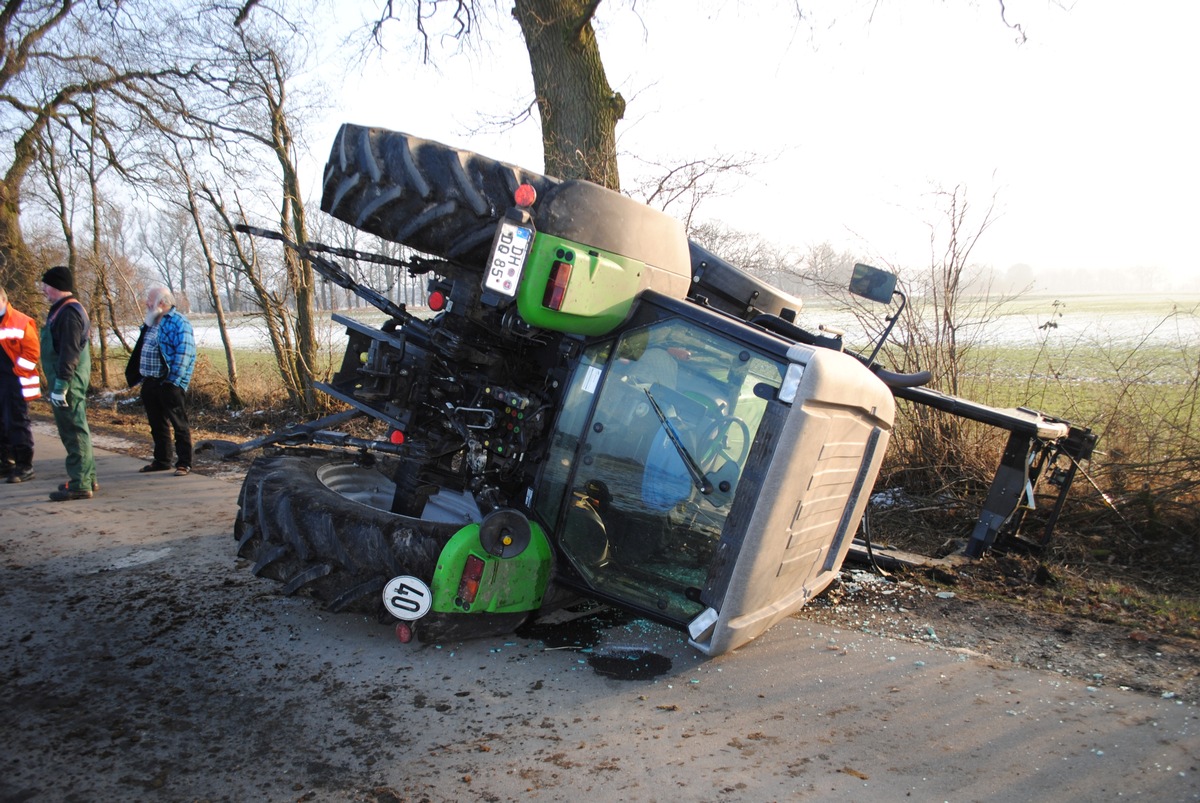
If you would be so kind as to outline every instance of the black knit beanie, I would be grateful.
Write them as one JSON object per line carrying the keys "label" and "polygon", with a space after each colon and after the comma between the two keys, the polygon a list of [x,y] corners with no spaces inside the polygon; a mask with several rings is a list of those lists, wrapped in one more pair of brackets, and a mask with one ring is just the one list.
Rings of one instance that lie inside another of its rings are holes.
{"label": "black knit beanie", "polygon": [[69,292],[74,292],[73,281],[72,275],[69,269],[63,266],[56,266],[49,269],[43,276],[41,282],[60,291]]}

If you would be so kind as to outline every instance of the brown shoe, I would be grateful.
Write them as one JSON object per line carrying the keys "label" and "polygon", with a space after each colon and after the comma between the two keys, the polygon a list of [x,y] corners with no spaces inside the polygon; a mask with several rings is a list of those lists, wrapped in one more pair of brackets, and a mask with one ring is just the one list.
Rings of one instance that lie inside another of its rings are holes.
{"label": "brown shoe", "polygon": [[50,501],[69,501],[85,499],[90,499],[93,495],[92,491],[88,490],[57,490],[49,494]]}
{"label": "brown shoe", "polygon": [[175,469],[174,476],[187,476],[190,472],[190,468],[186,466],[180,466]]}

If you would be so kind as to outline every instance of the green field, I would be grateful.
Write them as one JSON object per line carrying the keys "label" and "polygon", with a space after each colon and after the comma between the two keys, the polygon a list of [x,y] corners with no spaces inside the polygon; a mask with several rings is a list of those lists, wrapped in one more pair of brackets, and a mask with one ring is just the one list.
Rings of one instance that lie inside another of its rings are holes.
{"label": "green field", "polygon": [[[1000,302],[970,299],[960,302],[956,357],[957,388],[944,379],[949,358],[945,350],[919,354],[918,363],[940,376],[939,389],[998,407],[1029,407],[1096,429],[1104,439],[1137,443],[1141,459],[1160,459],[1163,449],[1173,443],[1184,449],[1192,440],[1200,360],[1200,296],[1111,295],[1025,296]],[[275,358],[262,344],[256,318],[235,316],[232,332],[242,397],[248,406],[277,406],[285,400]],[[193,315],[202,355],[196,390],[214,404],[227,396],[226,365],[212,316]],[[845,330],[847,347],[865,350],[870,339],[864,332],[888,310],[879,306],[858,313],[876,317],[860,319],[828,300],[807,303],[797,322],[811,330],[828,321]],[[344,334],[340,325],[327,324],[320,333],[318,376],[325,379],[340,363]],[[382,314],[369,307],[342,312],[374,326],[383,321]],[[112,366],[118,376],[124,362],[114,354]],[[882,362],[899,367],[900,359],[889,360],[886,352]],[[317,319],[328,322],[330,313],[321,312]],[[912,299],[912,308],[920,308],[921,299]]]}

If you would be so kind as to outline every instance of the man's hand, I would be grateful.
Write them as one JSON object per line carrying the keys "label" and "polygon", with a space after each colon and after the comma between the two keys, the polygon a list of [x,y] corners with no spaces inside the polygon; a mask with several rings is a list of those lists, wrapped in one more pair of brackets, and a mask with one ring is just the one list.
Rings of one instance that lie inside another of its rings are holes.
{"label": "man's hand", "polygon": [[61,379],[56,379],[50,396],[50,400],[51,404],[57,407],[64,408],[68,406],[68,387],[67,382]]}

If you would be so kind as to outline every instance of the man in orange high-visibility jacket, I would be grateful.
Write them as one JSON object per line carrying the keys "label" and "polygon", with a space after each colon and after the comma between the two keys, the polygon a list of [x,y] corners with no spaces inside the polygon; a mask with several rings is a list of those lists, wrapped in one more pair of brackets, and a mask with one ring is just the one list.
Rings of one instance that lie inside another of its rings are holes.
{"label": "man in orange high-visibility jacket", "polygon": [[9,303],[6,291],[0,286],[0,476],[6,477],[8,483],[20,483],[33,478],[33,437],[27,402],[40,396],[40,380],[37,369],[40,352],[38,329],[33,319],[16,309]]}

